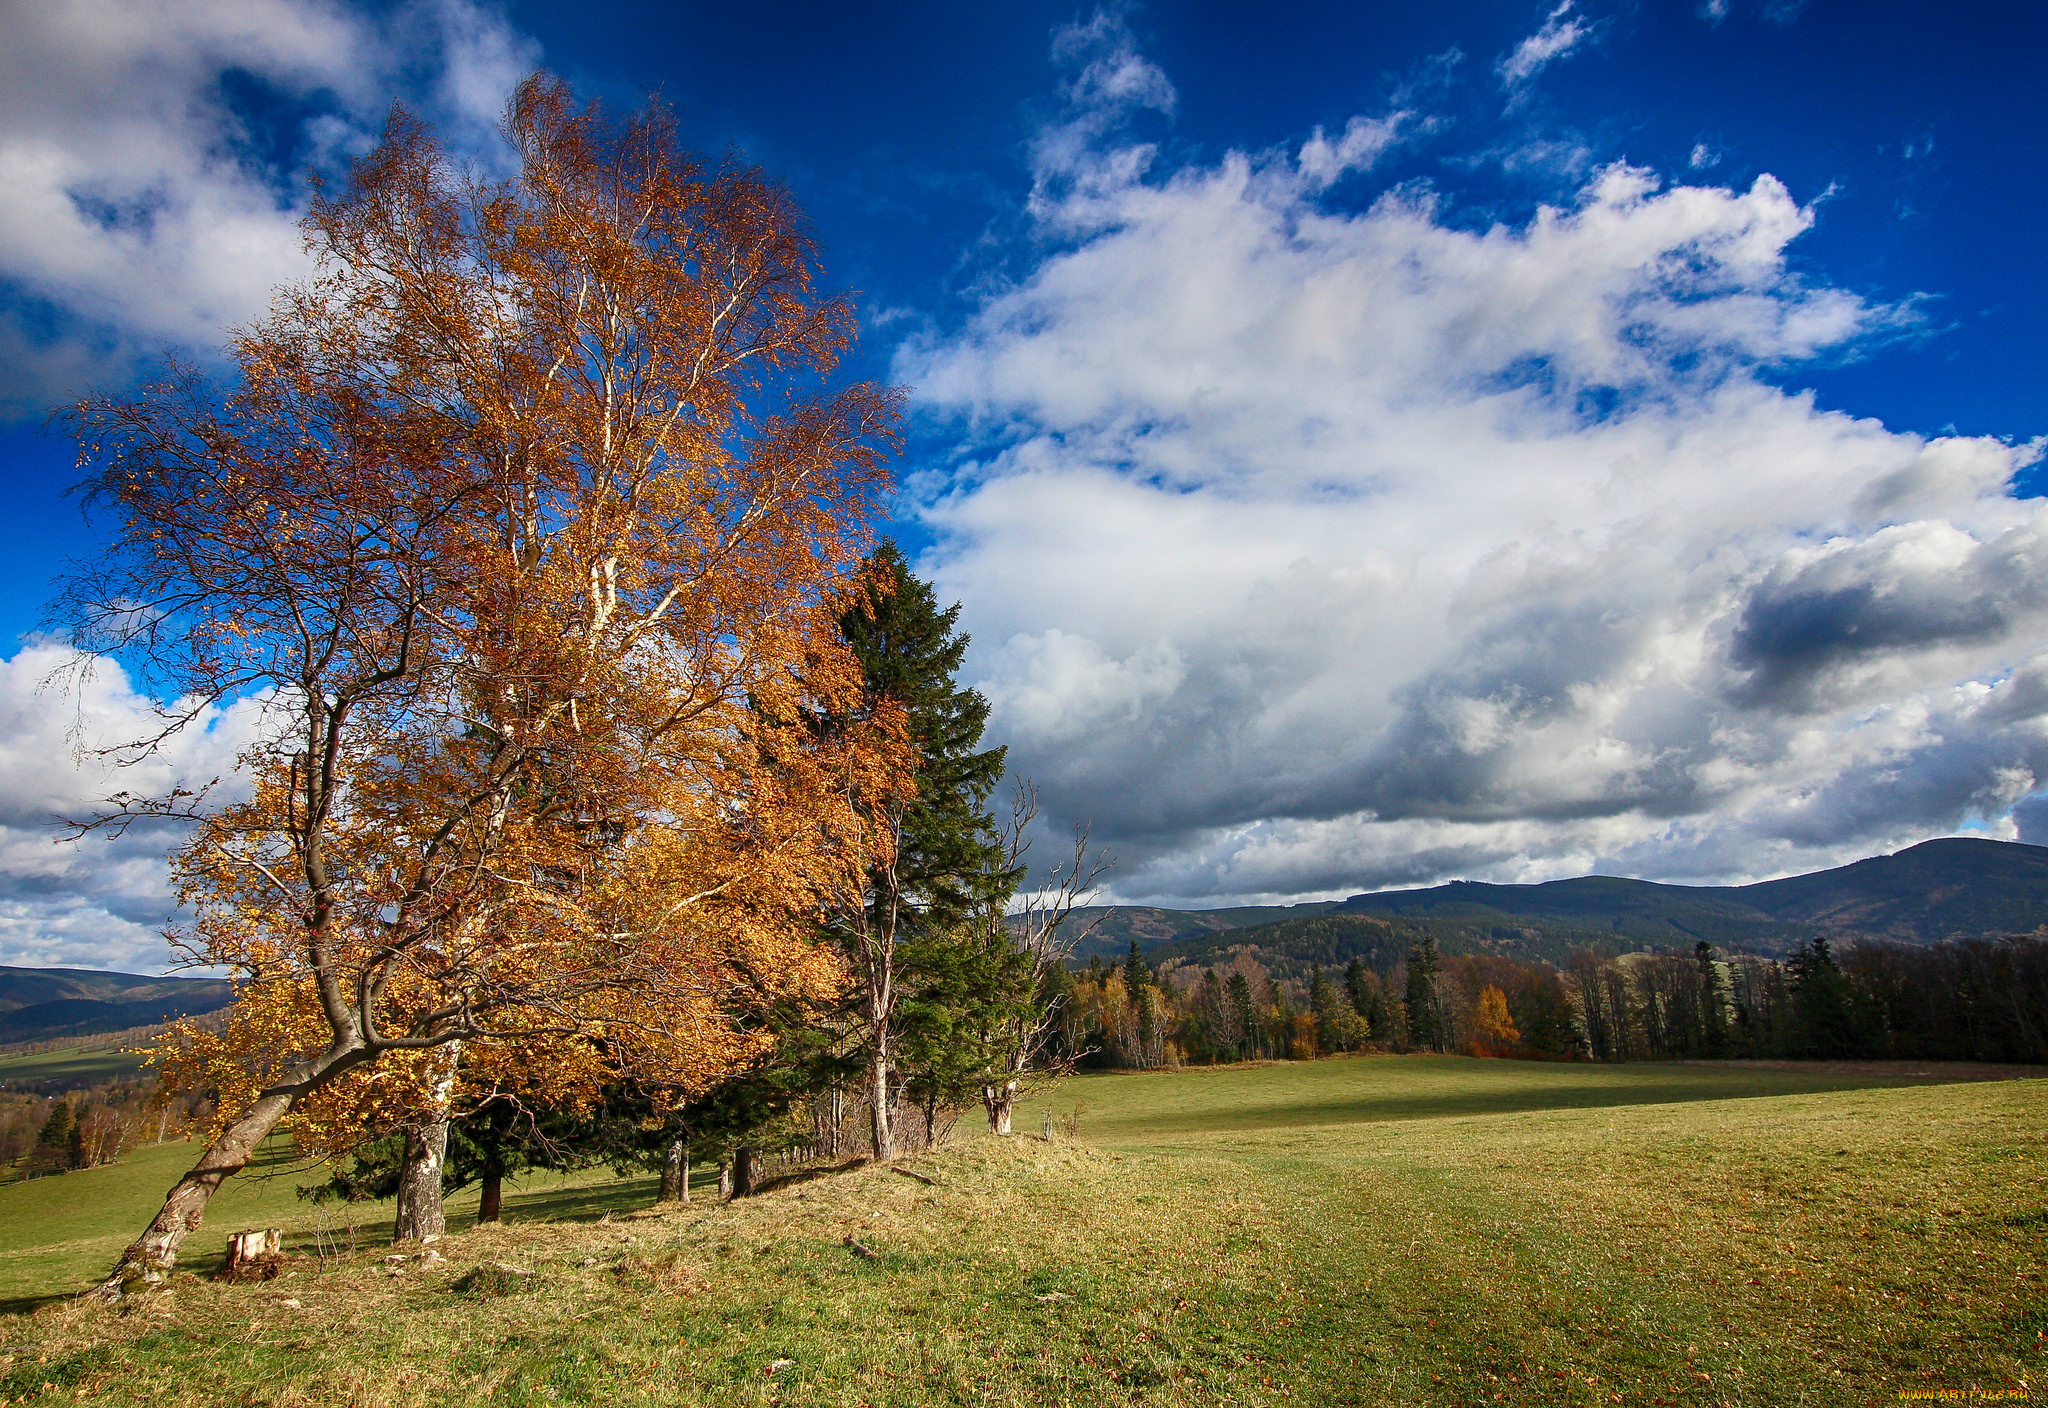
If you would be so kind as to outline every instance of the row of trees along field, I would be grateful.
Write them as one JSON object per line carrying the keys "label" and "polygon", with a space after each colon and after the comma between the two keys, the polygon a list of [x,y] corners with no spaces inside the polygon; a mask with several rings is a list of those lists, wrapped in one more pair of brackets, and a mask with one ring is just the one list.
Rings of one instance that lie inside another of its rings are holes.
{"label": "row of trees along field", "polygon": [[0,1165],[15,1179],[37,1177],[112,1164],[136,1146],[181,1138],[210,1121],[213,1106],[205,1091],[171,1091],[154,1079],[139,1076],[70,1086],[55,1096],[0,1090]]}
{"label": "row of trees along field", "polygon": [[899,418],[899,393],[835,375],[856,326],[850,301],[818,291],[816,249],[787,194],[756,171],[683,152],[661,104],[612,115],[539,74],[519,87],[502,127],[518,172],[502,181],[456,166],[424,123],[395,108],[380,145],[316,195],[304,227],[318,270],[232,341],[224,384],[182,365],[136,396],[88,398],[67,415],[111,546],[60,598],[81,665],[116,659],[165,707],[163,731],[115,752],[144,759],[174,734],[234,712],[253,735],[226,783],[114,798],[78,829],[182,828],[172,861],[189,957],[237,979],[225,1023],[175,1025],[155,1053],[165,1081],[219,1097],[210,1143],[96,1294],[110,1300],[164,1277],[214,1191],[281,1127],[309,1151],[349,1155],[391,1137],[400,1236],[435,1234],[449,1165],[485,1184],[519,1162],[553,1159],[565,1121],[607,1130],[621,1158],[656,1151],[672,1177],[697,1148],[728,1153],[742,1188],[755,1177],[749,1152],[806,1130],[816,1146],[889,1156],[977,1097],[1001,1129],[1045,1030],[1034,996],[1085,871],[1083,853],[1006,925],[1032,805],[1025,793],[1005,830],[986,811],[1002,754],[978,746],[986,705],[950,683],[964,641],[890,549],[867,551]]}
{"label": "row of trees along field", "polygon": [[1927,947],[1863,940],[1837,951],[1820,937],[1781,960],[1742,955],[1724,958],[1703,941],[1690,953],[1574,954],[1563,969],[1497,955],[1443,955],[1429,936],[1383,973],[1354,958],[1342,972],[1311,965],[1307,979],[1274,978],[1249,946],[1239,946],[1226,964],[1149,970],[1134,945],[1125,963],[1051,973],[1045,999],[1056,1006],[1059,1053],[1080,1065],[1148,1068],[1195,1062],[1293,1058],[1360,1050],[1415,1050],[1540,1059],[1650,1060],[1692,1058],[1873,1058],[2048,1063],[2048,938],[1959,939]]}

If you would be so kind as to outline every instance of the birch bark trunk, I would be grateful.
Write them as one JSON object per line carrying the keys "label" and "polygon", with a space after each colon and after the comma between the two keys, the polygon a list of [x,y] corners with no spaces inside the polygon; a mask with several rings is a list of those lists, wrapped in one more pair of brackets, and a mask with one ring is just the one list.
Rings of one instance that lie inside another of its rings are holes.
{"label": "birch bark trunk", "polygon": [[1011,1079],[998,1084],[986,1085],[983,1092],[984,1104],[992,1133],[1002,1137],[1012,1133],[1012,1124],[1019,1083],[1016,1079]]}
{"label": "birch bark trunk", "polygon": [[867,1076],[872,1157],[878,1162],[897,1157],[893,1093],[890,1080],[891,1064],[890,1021],[893,995],[889,989],[891,974],[884,970],[879,982],[871,982]]}
{"label": "birch bark trunk", "polygon": [[449,1131],[449,1110],[461,1056],[461,1042],[452,1042],[439,1057],[440,1070],[431,1093],[431,1107],[421,1122],[406,1133],[405,1155],[398,1186],[393,1242],[423,1241],[445,1235],[446,1227],[443,1187]]}
{"label": "birch bark trunk", "polygon": [[393,1242],[421,1241],[442,1236],[446,1229],[442,1186],[448,1136],[448,1116],[444,1109],[428,1117],[421,1125],[406,1132],[406,1151],[397,1193]]}

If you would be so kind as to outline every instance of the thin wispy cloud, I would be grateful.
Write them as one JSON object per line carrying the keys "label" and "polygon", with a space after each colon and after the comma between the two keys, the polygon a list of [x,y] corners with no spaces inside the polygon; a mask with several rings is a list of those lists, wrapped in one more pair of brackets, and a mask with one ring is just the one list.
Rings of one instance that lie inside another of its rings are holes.
{"label": "thin wispy cloud", "polygon": [[1546,67],[1570,54],[1591,36],[1592,26],[1574,13],[1574,0],[1564,0],[1551,11],[1538,31],[1522,40],[1512,51],[1500,60],[1497,69],[1502,84],[1512,92],[1526,88]]}

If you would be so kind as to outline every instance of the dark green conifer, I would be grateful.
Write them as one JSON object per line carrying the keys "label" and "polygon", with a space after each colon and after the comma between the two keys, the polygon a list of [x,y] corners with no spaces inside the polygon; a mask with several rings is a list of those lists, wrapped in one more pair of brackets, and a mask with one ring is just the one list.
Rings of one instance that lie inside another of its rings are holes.
{"label": "dark green conifer", "polygon": [[1346,993],[1356,1013],[1370,1022],[1372,987],[1367,980],[1365,967],[1361,959],[1354,957],[1347,966],[1345,982]]}
{"label": "dark green conifer", "polygon": [[1409,955],[1405,1002],[1409,1042],[1425,1050],[1442,1051],[1448,1045],[1449,1033],[1445,1031],[1439,991],[1441,960],[1433,935],[1426,932]]}
{"label": "dark green conifer", "polygon": [[1152,983],[1152,975],[1141,957],[1138,944],[1135,939],[1130,942],[1128,955],[1124,967],[1124,979],[1127,992],[1132,1000],[1136,1001],[1140,989]]}
{"label": "dark green conifer", "polygon": [[955,630],[961,604],[939,609],[932,587],[915,576],[895,544],[885,541],[870,555],[869,570],[894,588],[879,587],[866,602],[842,613],[840,628],[862,669],[869,708],[891,699],[906,712],[914,745],[916,797],[905,809],[895,865],[903,900],[916,927],[941,930],[966,920],[980,905],[1009,898],[1018,877],[1009,873],[987,802],[1003,772],[1005,749],[979,747],[990,705],[978,691],[956,687],[955,678],[970,640]]}
{"label": "dark green conifer", "polygon": [[54,1104],[37,1138],[37,1146],[45,1148],[61,1150],[67,1147],[75,1124],[73,1113],[67,1101],[59,1099]]}
{"label": "dark green conifer", "polygon": [[1240,1054],[1243,1058],[1254,1058],[1264,1053],[1250,982],[1241,971],[1232,974],[1227,985]]}
{"label": "dark green conifer", "polygon": [[[977,943],[975,917],[1001,910],[1023,873],[1010,867],[987,802],[1003,770],[1004,749],[979,747],[990,704],[976,690],[958,688],[954,679],[970,640],[955,629],[961,606],[940,609],[930,586],[913,575],[894,543],[883,542],[868,559],[871,590],[840,617],[841,630],[862,669],[866,710],[892,702],[905,712],[912,744],[915,796],[896,811],[897,843],[893,866],[873,872],[865,914],[839,916],[835,925],[859,982],[855,1018],[863,1030],[872,1145],[878,1158],[894,1155],[894,1093],[917,1081],[923,1095],[958,1075],[904,1070],[897,1049],[900,995],[917,994],[917,1021],[927,1026],[941,1019],[940,1007],[978,1003],[980,956],[952,952],[957,945]],[[912,1043],[927,1057],[936,1058],[938,1044],[921,1039]]]}
{"label": "dark green conifer", "polygon": [[1820,1060],[1860,1055],[1849,986],[1836,961],[1826,935],[1817,935],[1810,943],[1801,945],[1784,964],[1793,996],[1798,1048],[1794,1053]]}
{"label": "dark green conifer", "polygon": [[1695,946],[1695,961],[1697,965],[1700,1009],[1700,1053],[1712,1059],[1726,1055],[1728,1045],[1728,1033],[1719,973],[1712,944],[1702,939]]}

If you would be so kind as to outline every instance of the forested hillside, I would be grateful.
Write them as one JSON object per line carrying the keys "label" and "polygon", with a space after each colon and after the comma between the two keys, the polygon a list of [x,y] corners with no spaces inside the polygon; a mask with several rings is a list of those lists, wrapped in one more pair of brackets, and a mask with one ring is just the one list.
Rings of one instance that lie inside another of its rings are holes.
{"label": "forested hillside", "polygon": [[161,978],[85,970],[0,967],[0,1044],[111,1032],[161,1023],[179,1016],[199,1015],[219,1009],[233,999],[231,984],[219,979]]}
{"label": "forested hillside", "polygon": [[[1826,872],[1741,887],[1685,887],[1601,876],[1523,886],[1467,883],[1360,896],[1332,905],[1188,912],[1135,909],[1121,927],[1111,912],[1062,995],[1062,1040],[1071,1059],[1088,1064],[1146,1066],[1369,1049],[1453,1051],[1557,1059],[1631,1060],[1694,1057],[1898,1057],[2038,1062],[2048,1055],[2048,848],[1952,837]],[[1100,961],[1110,935],[1126,939],[1122,964]]]}
{"label": "forested hillside", "polygon": [[1445,953],[1497,953],[1553,962],[1582,947],[1605,952],[1690,947],[1702,940],[1724,951],[1783,956],[1825,934],[1837,943],[1860,936],[1916,944],[1990,935],[2031,933],[2048,926],[2048,848],[1986,839],[1944,838],[1830,870],[1737,887],[1692,887],[1597,875],[1524,886],[1458,881],[1427,888],[1356,895],[1340,902],[1185,911],[1140,907],[1076,911],[1075,921],[1098,925],[1077,956],[1121,955],[1134,939],[1155,963],[1208,963],[1250,944],[1284,976],[1303,976],[1311,963],[1342,964],[1355,956],[1378,968],[1374,954],[1391,948],[1402,953],[1427,932]]}

